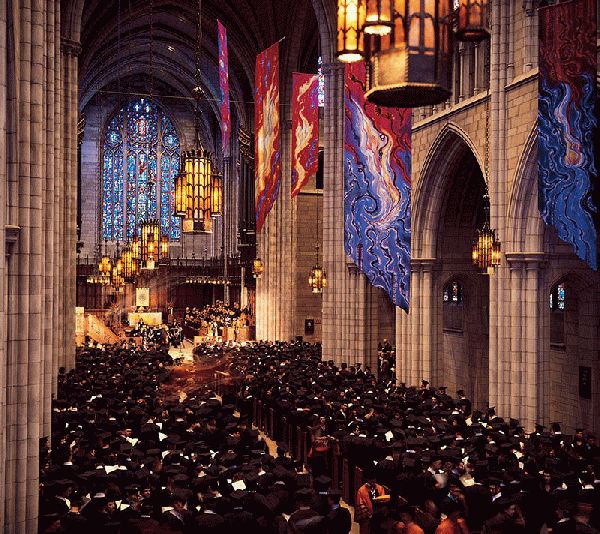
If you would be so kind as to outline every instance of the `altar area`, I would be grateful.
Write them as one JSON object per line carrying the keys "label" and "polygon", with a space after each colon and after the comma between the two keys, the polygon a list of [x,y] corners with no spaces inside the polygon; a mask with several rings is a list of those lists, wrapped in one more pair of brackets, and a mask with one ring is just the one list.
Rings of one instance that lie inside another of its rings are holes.
{"label": "altar area", "polygon": [[145,325],[154,326],[158,326],[163,324],[163,312],[128,312],[128,322],[130,326],[135,327],[141,320]]}

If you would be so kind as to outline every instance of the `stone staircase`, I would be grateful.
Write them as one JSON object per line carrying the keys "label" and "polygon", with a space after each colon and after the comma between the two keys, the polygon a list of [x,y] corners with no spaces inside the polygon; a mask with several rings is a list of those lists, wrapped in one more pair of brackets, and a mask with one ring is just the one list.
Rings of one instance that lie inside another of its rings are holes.
{"label": "stone staircase", "polygon": [[86,334],[95,342],[103,344],[112,344],[120,342],[121,338],[108,327],[101,318],[93,314],[86,314],[85,318],[86,320]]}

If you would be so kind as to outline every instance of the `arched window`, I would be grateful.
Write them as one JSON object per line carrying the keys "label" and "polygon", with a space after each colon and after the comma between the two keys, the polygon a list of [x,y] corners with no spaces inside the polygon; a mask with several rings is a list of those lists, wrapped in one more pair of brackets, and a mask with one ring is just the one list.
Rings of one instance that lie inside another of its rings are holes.
{"label": "arched window", "polygon": [[551,310],[565,310],[565,285],[563,281],[553,287],[550,293],[550,306]]}
{"label": "arched window", "polygon": [[102,239],[118,241],[131,241],[136,237],[139,224],[143,219],[156,218],[160,220],[161,235],[168,236],[171,241],[180,238],[180,219],[173,216],[173,183],[180,164],[180,143],[175,127],[157,104],[144,98],[131,101],[126,107],[120,109],[109,122],[103,144],[102,169]]}
{"label": "arched window", "polygon": [[452,280],[443,287],[443,327],[444,331],[456,334],[462,333],[464,328],[463,292],[463,287],[461,283],[456,280]]}
{"label": "arched window", "polygon": [[445,286],[443,292],[443,302],[446,304],[461,304],[463,296],[463,289],[461,284],[456,281],[452,281]]}
{"label": "arched window", "polygon": [[550,292],[549,301],[551,313],[550,320],[550,339],[551,345],[555,348],[563,348],[565,343],[565,306],[566,298],[565,283],[561,282],[552,287]]}

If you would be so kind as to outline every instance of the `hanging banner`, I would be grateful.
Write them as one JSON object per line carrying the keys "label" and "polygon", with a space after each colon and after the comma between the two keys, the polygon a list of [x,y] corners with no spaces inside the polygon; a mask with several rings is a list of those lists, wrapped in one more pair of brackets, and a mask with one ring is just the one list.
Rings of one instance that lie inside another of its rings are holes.
{"label": "hanging banner", "polygon": [[372,285],[384,289],[394,304],[407,311],[409,306],[411,214],[411,109],[382,108],[366,102],[364,95],[366,75],[364,61],[346,65],[345,98],[344,187],[345,251],[367,277]]}
{"label": "hanging banner", "polygon": [[317,75],[297,73],[293,73],[292,100],[292,173],[291,196],[293,199],[311,178],[316,175],[318,168],[318,157],[319,153],[318,140],[319,127],[318,122],[318,94],[319,80]]}
{"label": "hanging banner", "polygon": [[276,43],[258,55],[256,60],[255,87],[255,164],[256,233],[260,231],[264,225],[267,216],[274,204],[278,195],[281,181],[279,88],[279,44]]}
{"label": "hanging banner", "polygon": [[598,267],[597,230],[598,207],[593,201],[593,186],[598,176],[595,160],[594,140],[597,126],[596,99],[597,44],[596,39],[596,0],[574,0],[539,8],[540,41],[539,46],[538,164],[539,178],[539,208],[544,222],[555,227],[561,239],[571,244],[577,256],[588,263],[595,271]]}
{"label": "hanging banner", "polygon": [[231,124],[230,109],[229,87],[228,64],[227,34],[225,27],[217,19],[218,32],[219,66],[220,104],[222,139],[222,147],[224,156],[229,157],[230,147]]}

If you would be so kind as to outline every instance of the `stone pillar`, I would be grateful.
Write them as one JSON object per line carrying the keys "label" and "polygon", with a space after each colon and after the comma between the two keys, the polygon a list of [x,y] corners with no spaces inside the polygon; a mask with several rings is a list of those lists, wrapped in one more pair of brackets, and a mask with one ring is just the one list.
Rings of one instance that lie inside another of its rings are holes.
{"label": "stone pillar", "polygon": [[505,410],[504,416],[518,418],[526,430],[533,431],[535,423],[543,421],[543,410],[545,381],[543,375],[545,365],[543,351],[544,341],[542,317],[545,296],[541,292],[545,254],[537,252],[529,253],[507,253],[506,257],[510,270],[510,295],[511,349],[506,366],[510,365],[510,372],[506,377],[505,389],[510,391],[509,403]]}
{"label": "stone pillar", "polygon": [[64,353],[64,366],[68,369],[73,368],[75,361],[75,319],[76,285],[77,201],[77,134],[78,112],[78,55],[80,51],[79,44],[66,39],[62,39],[61,46],[63,70],[63,94],[64,108],[63,113],[64,121],[63,125],[64,137],[64,196],[65,200],[64,211],[65,222],[63,228],[63,254],[65,263],[63,271],[64,313],[64,337],[63,341]]}
{"label": "stone pillar", "polygon": [[257,305],[256,322],[256,339],[289,341],[292,335],[292,293],[293,289],[292,248],[292,228],[290,169],[291,120],[282,120],[280,124],[281,132],[281,155],[282,179],[278,197],[270,213],[261,232],[257,234],[257,255],[264,261],[264,274],[257,282],[256,299]]}
{"label": "stone pillar", "polygon": [[411,269],[410,310],[408,314],[398,308],[396,312],[397,381],[410,385],[418,385],[423,380],[434,381],[436,377],[436,355],[439,348],[437,314],[434,286],[434,271],[436,260],[432,258],[411,258]]}
{"label": "stone pillar", "polygon": [[64,303],[62,297],[62,277],[64,262],[62,246],[62,234],[64,223],[64,197],[63,193],[64,183],[63,148],[64,144],[63,135],[63,104],[61,38],[60,39],[61,19],[60,9],[56,8],[55,13],[55,29],[53,39],[55,60],[54,77],[54,111],[53,124],[54,148],[54,183],[53,191],[54,215],[52,223],[52,231],[54,243],[53,252],[53,277],[52,300],[53,316],[59,321],[54,329],[52,341],[52,368],[54,376],[52,393],[56,394],[57,389],[56,376],[58,369],[64,362],[64,355],[63,346],[64,334],[61,321],[64,317]]}
{"label": "stone pillar", "polygon": [[344,91],[344,65],[340,63],[324,64],[323,69],[325,77],[324,142],[325,150],[324,157],[323,262],[328,278],[328,286],[323,293],[323,360],[333,359],[336,363],[349,362],[361,362],[365,364],[376,361],[377,343],[377,328],[365,328],[372,323],[373,315],[376,311],[374,295],[375,291],[345,254],[344,247],[344,186],[343,179]]}
{"label": "stone pillar", "polygon": [[[7,151],[3,149],[0,153],[0,297],[0,331],[6,332],[6,301],[5,297],[7,289],[7,272],[9,247],[8,243],[9,233],[8,225],[7,194],[8,171],[7,166]],[[7,138],[7,116],[8,112],[7,91],[8,80],[7,75],[7,60],[8,54],[6,38],[7,34],[7,2],[0,0],[0,143],[4,144]],[[0,503],[5,503],[5,496],[7,435],[6,431],[7,423],[7,412],[6,408],[7,392],[7,374],[5,346],[4,339],[0,344],[0,368]],[[5,524],[5,508],[3,504],[0,508],[0,525]]]}

